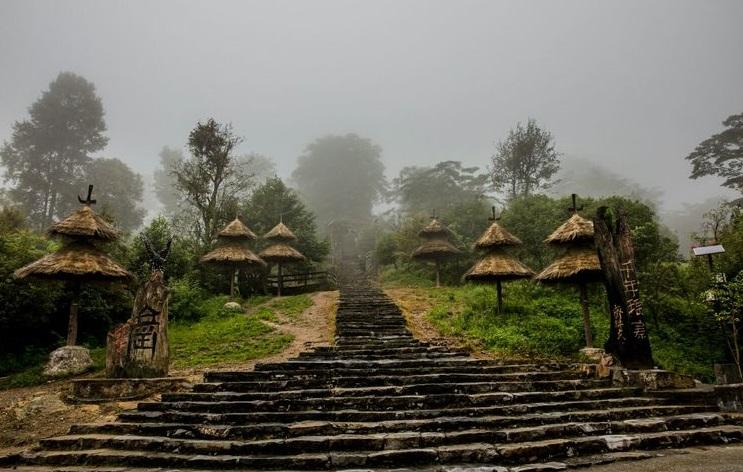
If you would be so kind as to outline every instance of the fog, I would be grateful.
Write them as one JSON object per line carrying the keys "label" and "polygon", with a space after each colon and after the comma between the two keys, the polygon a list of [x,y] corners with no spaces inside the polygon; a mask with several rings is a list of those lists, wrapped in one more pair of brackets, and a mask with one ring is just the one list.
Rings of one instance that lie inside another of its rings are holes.
{"label": "fog", "polygon": [[27,108],[61,71],[73,71],[93,82],[104,103],[110,144],[100,155],[122,159],[148,178],[158,163],[158,153],[163,146],[183,147],[195,122],[211,117],[231,124],[245,140],[240,152],[257,152],[275,159],[280,176],[289,176],[305,146],[320,135],[355,132],[381,145],[389,177],[403,167],[457,159],[469,165],[486,166],[495,146],[517,122],[533,118],[553,133],[558,150],[567,158],[591,161],[644,187],[660,190],[663,209],[672,210],[726,193],[715,179],[689,180],[690,165],[684,158],[697,143],[721,129],[721,120],[743,109],[742,1],[616,1],[510,1],[262,1],[157,1],[4,1],[0,4],[0,140],[9,139],[13,122],[25,118]]}

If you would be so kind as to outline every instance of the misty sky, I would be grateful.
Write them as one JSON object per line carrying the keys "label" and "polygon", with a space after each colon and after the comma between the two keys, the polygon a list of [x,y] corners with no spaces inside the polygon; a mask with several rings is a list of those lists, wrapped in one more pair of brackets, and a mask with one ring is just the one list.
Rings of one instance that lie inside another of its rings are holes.
{"label": "misty sky", "polygon": [[494,145],[517,122],[532,117],[554,133],[558,150],[565,155],[591,159],[646,186],[657,186],[664,191],[666,208],[724,193],[715,179],[689,181],[689,163],[683,159],[699,141],[720,130],[723,118],[743,111],[743,2],[739,1],[432,1],[125,1],[1,1],[0,6],[0,139],[8,139],[13,121],[27,117],[26,110],[61,70],[73,71],[95,83],[104,103],[110,143],[102,155],[120,158],[142,173],[150,174],[162,145],[182,146],[195,122],[209,117],[230,122],[246,140],[241,150],[260,152],[276,160],[281,176],[289,175],[305,145],[319,135],[357,132],[382,145],[389,176],[406,164],[428,164],[451,159],[485,167]]}

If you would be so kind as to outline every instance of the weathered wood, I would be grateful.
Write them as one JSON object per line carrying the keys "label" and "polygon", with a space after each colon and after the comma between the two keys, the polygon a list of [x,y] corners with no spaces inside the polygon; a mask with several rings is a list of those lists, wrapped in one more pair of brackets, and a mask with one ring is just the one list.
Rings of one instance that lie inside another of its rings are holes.
{"label": "weathered wood", "polygon": [[75,346],[77,342],[78,326],[79,298],[79,287],[76,283],[72,291],[72,298],[70,303],[69,314],[67,338],[67,346]]}
{"label": "weathered wood", "polygon": [[591,324],[589,303],[587,286],[585,282],[581,282],[579,285],[580,300],[581,306],[585,340],[587,348],[593,348],[593,341]]}
{"label": "weathered wood", "polygon": [[607,207],[600,207],[594,220],[596,244],[603,273],[610,311],[611,331],[605,347],[606,352],[613,354],[624,367],[631,369],[649,369],[653,367],[652,354],[639,295],[639,284],[636,276],[634,250],[625,212],[621,210],[615,220]]}

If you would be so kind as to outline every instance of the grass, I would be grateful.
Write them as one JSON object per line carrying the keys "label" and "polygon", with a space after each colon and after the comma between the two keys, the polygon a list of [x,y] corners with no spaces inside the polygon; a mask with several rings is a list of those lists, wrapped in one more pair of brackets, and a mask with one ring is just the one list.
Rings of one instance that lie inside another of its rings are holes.
{"label": "grass", "polygon": [[[47,356],[37,362],[38,363],[0,379],[0,390],[29,387],[40,385],[48,381],[43,375],[43,371]],[[105,369],[105,347],[90,348],[90,354],[93,361],[93,366],[90,372],[98,372]]]}
{"label": "grass", "polygon": [[[429,306],[426,317],[439,333],[456,338],[464,344],[478,347],[505,358],[517,358],[580,359],[579,351],[584,345],[581,313],[576,290],[570,286],[562,287],[544,286],[526,281],[503,284],[504,309],[502,314],[495,314],[496,296],[493,286],[470,284],[437,288],[426,287],[425,280],[415,282],[416,274],[401,274],[390,270],[391,280],[386,279],[383,272],[383,286],[397,289],[400,280],[412,280],[411,286],[416,296],[423,296]],[[721,357],[720,346],[710,346],[708,339],[714,339],[715,326],[707,326],[700,320],[694,321],[689,314],[681,315],[689,307],[679,306],[674,311],[678,314],[675,325],[667,323],[657,326],[647,319],[654,359],[661,368],[691,375],[707,383],[714,380],[712,364]],[[604,292],[600,287],[592,286],[590,295],[592,328],[595,346],[604,346],[609,332],[609,321]],[[703,327],[711,332],[701,333]]]}
{"label": "grass", "polygon": [[[292,340],[292,336],[279,333],[259,320],[278,322],[277,311],[291,318],[295,318],[313,303],[307,294],[276,299],[264,295],[240,301],[243,307],[256,307],[254,315],[246,317],[243,312],[230,311],[223,308],[229,297],[217,296],[200,300],[197,307],[200,318],[196,320],[171,321],[169,325],[169,338],[171,353],[171,367],[176,369],[205,367],[243,362],[281,352]],[[48,380],[42,375],[48,352],[29,352],[18,365],[9,366],[7,376],[0,378],[0,389],[29,387],[44,384]],[[105,347],[91,348],[91,356],[94,362],[91,372],[102,372],[105,368]]]}
{"label": "grass", "polygon": [[170,326],[169,335],[171,346],[171,365],[175,368],[191,368],[243,362],[273,354],[282,350],[293,340],[292,336],[278,333],[255,318],[245,316],[241,313],[227,313],[220,316],[208,316],[193,324],[176,323]]}
{"label": "grass", "polygon": [[308,295],[303,294],[299,295],[276,298],[269,304],[271,308],[277,311],[291,319],[295,319],[303,312],[307,309],[312,306],[313,303],[311,299]]}

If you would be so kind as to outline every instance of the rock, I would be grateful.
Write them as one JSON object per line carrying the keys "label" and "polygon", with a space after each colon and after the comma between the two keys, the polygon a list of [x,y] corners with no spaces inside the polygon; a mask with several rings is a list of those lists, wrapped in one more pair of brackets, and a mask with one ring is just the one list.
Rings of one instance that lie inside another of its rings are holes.
{"label": "rock", "polygon": [[599,362],[605,354],[604,349],[598,348],[592,348],[586,347],[579,350],[586,357],[591,360]]}
{"label": "rock", "polygon": [[80,346],[65,346],[53,351],[50,355],[50,359],[43,371],[43,375],[50,378],[59,378],[76,375],[86,372],[94,365],[88,349]]}
{"label": "rock", "polygon": [[167,327],[168,323],[168,303],[169,291],[165,284],[162,270],[157,270],[152,272],[147,282],[137,290],[131,317],[125,324],[116,327],[109,332],[107,337],[106,372],[108,378],[158,378],[167,376],[169,364],[169,347]]}
{"label": "rock", "polygon": [[227,302],[223,307],[224,309],[232,311],[242,311],[243,309],[241,305],[239,303],[230,301],[232,302]]}
{"label": "rock", "polygon": [[612,381],[615,386],[634,386],[641,387],[648,391],[658,390],[681,389],[687,389],[695,387],[694,379],[690,376],[660,369],[636,370],[632,370],[617,368],[612,369]]}

